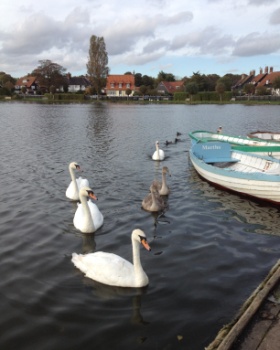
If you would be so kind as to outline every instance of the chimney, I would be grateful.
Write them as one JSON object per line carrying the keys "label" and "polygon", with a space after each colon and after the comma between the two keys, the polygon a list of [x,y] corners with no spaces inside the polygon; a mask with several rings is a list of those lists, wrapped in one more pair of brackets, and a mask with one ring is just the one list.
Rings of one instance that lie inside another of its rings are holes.
{"label": "chimney", "polygon": [[273,67],[270,67],[270,73],[273,73]]}
{"label": "chimney", "polygon": [[253,77],[254,75],[255,77],[255,73],[256,73],[254,69],[252,72]]}
{"label": "chimney", "polygon": [[263,70],[264,69],[260,68],[260,74],[263,74]]}
{"label": "chimney", "polygon": [[265,72],[267,75],[268,71],[268,66],[266,66],[265,68]]}

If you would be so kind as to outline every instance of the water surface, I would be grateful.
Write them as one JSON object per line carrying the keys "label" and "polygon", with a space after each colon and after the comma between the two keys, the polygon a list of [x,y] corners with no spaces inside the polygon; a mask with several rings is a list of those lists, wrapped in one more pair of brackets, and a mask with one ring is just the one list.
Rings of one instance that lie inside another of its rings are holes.
{"label": "water surface", "polygon": [[[223,325],[230,322],[241,305],[262,280],[280,256],[279,208],[254,201],[216,189],[198,177],[189,160],[188,151],[190,143],[188,132],[199,129],[214,130],[221,124],[226,134],[243,135],[256,130],[279,130],[279,106],[206,105],[196,106],[175,105],[91,104],[47,105],[28,103],[0,103],[0,131],[1,161],[0,184],[0,256],[1,260],[0,301],[0,348],[4,350],[37,348],[41,350],[58,349],[177,349],[200,350],[209,344]],[[104,286],[86,278],[71,263],[71,252],[86,253],[102,250],[115,253],[131,260],[130,233],[137,226],[144,230],[152,248],[151,253],[141,250],[142,264],[150,279],[149,285],[143,289],[126,289]],[[78,232],[72,224],[77,203],[70,202],[64,195],[70,181],[68,163],[76,160],[83,169],[82,175],[88,179],[99,199],[97,203],[104,216],[104,226],[94,234],[86,235]],[[161,177],[162,165],[168,166],[172,175],[168,180],[172,191],[168,199],[168,209],[162,217],[141,210],[141,201],[148,192],[152,179]],[[164,162],[154,162],[151,158],[157,139],[168,156]],[[164,141],[175,139],[177,130],[182,133],[180,142],[165,147]]]}

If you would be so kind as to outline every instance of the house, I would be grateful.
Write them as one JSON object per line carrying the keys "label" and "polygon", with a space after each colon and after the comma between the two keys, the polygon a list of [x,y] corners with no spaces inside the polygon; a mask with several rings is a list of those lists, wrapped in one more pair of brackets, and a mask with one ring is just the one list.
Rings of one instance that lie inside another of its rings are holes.
{"label": "house", "polygon": [[156,89],[157,93],[160,95],[164,95],[168,94],[172,95],[176,92],[180,92],[184,91],[184,82],[182,81],[169,82],[165,81],[161,81],[158,85]]}
{"label": "house", "polygon": [[135,79],[134,75],[130,74],[127,74],[123,75],[108,75],[107,77],[106,86],[105,90],[108,97],[125,96],[127,96],[127,89],[131,90],[131,92],[130,96],[133,95],[136,89],[135,84]]}
{"label": "house", "polygon": [[252,81],[255,75],[255,71],[251,71],[249,74],[250,75],[244,74],[242,74],[241,78],[233,87],[232,85],[232,90],[242,90],[244,86]]}
{"label": "house", "polygon": [[83,76],[77,77],[72,77],[70,73],[67,74],[68,91],[71,92],[85,91],[87,87],[91,86],[90,80]]}
{"label": "house", "polygon": [[259,74],[255,75],[255,70],[251,71],[249,75],[250,76],[243,74],[241,78],[232,88],[233,89],[237,89],[242,90],[245,84],[252,84],[257,88],[261,87],[265,87],[270,90],[272,94],[280,95],[280,93],[279,89],[274,90],[272,85],[275,78],[280,77],[280,72],[273,72],[273,66],[268,69],[267,65],[264,70],[260,68]]}
{"label": "house", "polygon": [[271,92],[271,94],[280,95],[280,93],[279,89],[274,89],[273,87],[273,83],[276,78],[280,78],[280,72],[273,72],[273,68],[271,66],[269,73],[267,68],[266,66],[267,71],[262,80],[258,82],[257,87],[264,87],[270,90]]}
{"label": "house", "polygon": [[22,88],[26,88],[26,93],[29,94],[36,94],[36,92],[38,89],[38,87],[37,78],[33,76],[26,76],[19,79],[18,80],[15,85],[15,91],[18,93],[22,91]]}

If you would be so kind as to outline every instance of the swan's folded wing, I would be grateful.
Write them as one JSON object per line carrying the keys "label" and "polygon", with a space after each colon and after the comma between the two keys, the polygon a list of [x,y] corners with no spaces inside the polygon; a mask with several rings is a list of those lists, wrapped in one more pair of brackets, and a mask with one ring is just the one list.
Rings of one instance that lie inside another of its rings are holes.
{"label": "swan's folded wing", "polygon": [[78,186],[79,190],[80,189],[83,187],[90,187],[89,185],[89,181],[87,179],[80,177],[76,179]]}
{"label": "swan's folded wing", "polygon": [[96,281],[113,286],[121,286],[125,287],[131,284],[130,278],[134,273],[133,265],[128,261],[117,255],[110,253],[98,252],[94,254],[94,260],[90,260],[90,269],[89,267],[86,273],[86,276],[95,280]]}

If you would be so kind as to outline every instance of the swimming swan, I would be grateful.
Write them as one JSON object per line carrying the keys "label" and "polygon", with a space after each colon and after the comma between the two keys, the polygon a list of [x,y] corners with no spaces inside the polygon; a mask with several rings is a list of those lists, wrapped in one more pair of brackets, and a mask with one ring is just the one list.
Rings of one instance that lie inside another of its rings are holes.
{"label": "swimming swan", "polygon": [[102,214],[96,204],[89,200],[87,202],[87,197],[97,200],[97,198],[89,187],[84,187],[79,190],[79,195],[81,203],[77,203],[78,206],[74,216],[73,222],[75,227],[79,230],[84,233],[92,233],[102,226],[104,219]]}
{"label": "swimming swan", "polygon": [[154,180],[154,182],[153,182],[157,189],[160,195],[168,195],[170,192],[170,190],[167,184],[166,179],[166,175],[167,173],[170,177],[171,175],[169,171],[168,167],[164,166],[162,169],[162,182],[158,181],[159,180]]}
{"label": "swimming swan", "polygon": [[111,253],[101,252],[97,252],[84,255],[73,253],[72,256],[72,261],[76,267],[84,273],[86,277],[90,278],[96,281],[107,285],[123,287],[143,287],[149,284],[149,279],[142,267],[140,260],[140,244],[142,244],[149,252],[151,249],[146,239],[145,233],[139,229],[134,229],[131,234],[133,258],[133,264],[119,256]]}
{"label": "swimming swan", "polygon": [[156,151],[153,153],[152,158],[154,160],[164,160],[165,156],[165,154],[163,150],[159,149],[159,141],[156,141],[155,145],[156,147]]}
{"label": "swimming swan", "polygon": [[142,204],[142,208],[148,211],[152,212],[156,212],[163,211],[166,207],[166,205],[162,197],[160,196],[156,187],[155,181],[154,180],[150,187],[150,193],[143,199]]}
{"label": "swimming swan", "polygon": [[69,170],[71,178],[72,181],[70,183],[66,191],[66,197],[72,200],[77,201],[79,200],[79,189],[85,186],[89,186],[89,183],[87,179],[84,179],[80,177],[77,180],[76,178],[74,170],[80,170],[80,166],[75,162],[71,162],[69,165]]}

